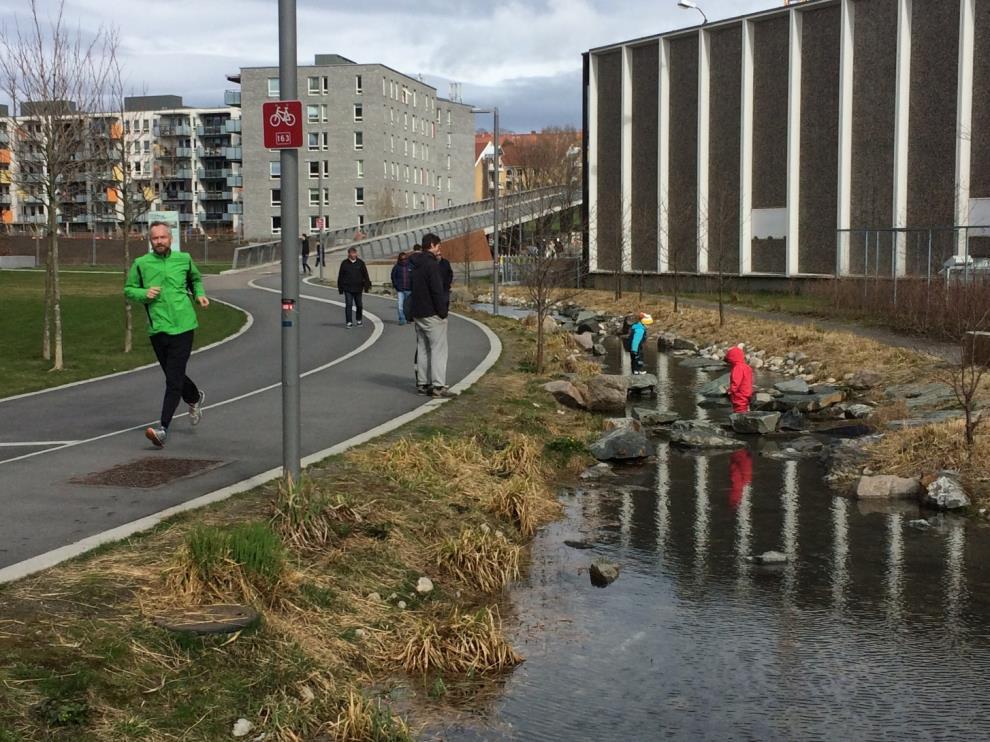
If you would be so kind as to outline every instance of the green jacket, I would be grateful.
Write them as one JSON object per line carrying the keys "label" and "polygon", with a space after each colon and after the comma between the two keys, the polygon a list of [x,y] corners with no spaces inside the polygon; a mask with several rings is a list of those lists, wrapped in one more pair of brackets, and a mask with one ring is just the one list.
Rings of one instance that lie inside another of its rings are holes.
{"label": "green jacket", "polygon": [[[201,275],[188,253],[171,251],[161,257],[152,251],[133,260],[124,288],[125,298],[144,305],[148,318],[148,335],[162,333],[176,335],[198,328],[198,322],[192,298],[205,296]],[[159,286],[162,290],[154,300],[150,300],[145,296],[149,287]]]}

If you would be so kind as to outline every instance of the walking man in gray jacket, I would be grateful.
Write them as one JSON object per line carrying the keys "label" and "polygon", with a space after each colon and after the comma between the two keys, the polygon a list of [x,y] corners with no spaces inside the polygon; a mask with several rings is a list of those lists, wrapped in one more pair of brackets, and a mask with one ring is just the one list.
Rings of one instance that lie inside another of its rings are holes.
{"label": "walking man in gray jacket", "polygon": [[436,234],[428,233],[422,237],[422,250],[409,257],[413,267],[411,285],[411,314],[415,325],[417,344],[417,357],[416,376],[418,392],[436,397],[450,397],[454,395],[447,390],[446,371],[448,354],[447,333],[447,321],[448,311],[439,259],[441,240]]}

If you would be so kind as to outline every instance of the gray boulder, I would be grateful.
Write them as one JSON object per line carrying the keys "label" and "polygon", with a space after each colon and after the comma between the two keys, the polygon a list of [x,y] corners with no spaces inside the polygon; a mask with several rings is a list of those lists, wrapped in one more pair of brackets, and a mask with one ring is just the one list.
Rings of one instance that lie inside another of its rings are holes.
{"label": "gray boulder", "polygon": [[798,378],[776,383],[774,386],[777,390],[785,394],[809,394],[810,388],[805,380]]}
{"label": "gray boulder", "polygon": [[761,452],[761,456],[774,460],[799,460],[815,458],[820,456],[825,448],[824,444],[819,440],[811,436],[802,436],[779,446],[775,444],[768,444]]}
{"label": "gray boulder", "polygon": [[626,377],[628,393],[640,395],[645,393],[655,397],[659,382],[656,376],[649,373],[635,375],[631,374]]}
{"label": "gray boulder", "polygon": [[587,401],[584,394],[579,387],[571,382],[565,380],[551,381],[543,386],[544,390],[548,392],[561,404],[570,407],[581,409],[587,408]]}
{"label": "gray boulder", "polygon": [[774,398],[772,394],[764,391],[757,391],[752,398],[751,402],[754,407],[758,409],[763,405],[767,404],[773,401]]}
{"label": "gray boulder", "polygon": [[587,351],[592,351],[595,343],[594,336],[590,333],[584,332],[572,335],[575,342],[579,347]]}
{"label": "gray boulder", "polygon": [[788,557],[783,553],[776,551],[767,551],[762,554],[748,557],[747,560],[753,563],[764,565],[778,565],[788,563]]}
{"label": "gray boulder", "polygon": [[694,342],[688,339],[680,337],[672,333],[661,333],[657,339],[659,350],[684,351],[689,351],[695,353],[699,350],[699,346]]}
{"label": "gray boulder", "polygon": [[646,427],[654,427],[671,424],[679,419],[679,416],[676,412],[637,407],[633,409],[632,414],[636,418]]}
{"label": "gray boulder", "polygon": [[603,422],[603,431],[611,431],[621,429],[631,429],[637,432],[642,432],[642,424],[640,420],[628,417],[622,418],[608,418]]}
{"label": "gray boulder", "polygon": [[808,429],[808,422],[804,415],[798,410],[793,408],[783,413],[778,424],[779,430],[795,431],[800,432]]}
{"label": "gray boulder", "polygon": [[618,578],[620,569],[619,565],[602,559],[592,562],[589,568],[589,574],[592,585],[602,588],[606,587]]}
{"label": "gray boulder", "polygon": [[907,478],[890,475],[875,475],[871,476],[861,476],[857,483],[855,493],[857,499],[912,499],[917,497],[922,490],[920,482],[917,478]]}
{"label": "gray boulder", "polygon": [[955,403],[956,399],[953,390],[947,383],[931,383],[929,384],[911,384],[895,385],[887,388],[884,392],[885,396],[890,399],[903,399],[910,409],[925,407],[938,407],[950,403]]}
{"label": "gray boulder", "polygon": [[597,320],[593,318],[576,322],[576,324],[578,333],[583,333],[588,332],[594,334],[599,334],[601,331],[601,327]]}
{"label": "gray boulder", "polygon": [[845,409],[845,416],[849,419],[867,419],[873,412],[873,407],[863,404],[850,404]]}
{"label": "gray boulder", "polygon": [[742,434],[752,434],[763,435],[775,432],[781,416],[779,412],[770,412],[753,411],[742,413],[735,413],[731,415],[730,419],[734,432]]}
{"label": "gray boulder", "polygon": [[554,334],[558,332],[560,328],[556,320],[549,315],[544,317],[543,322],[543,330],[545,334]]}
{"label": "gray boulder", "polygon": [[611,478],[618,476],[613,472],[611,464],[601,462],[587,469],[579,475],[580,479],[586,481],[598,481],[602,479]]}
{"label": "gray boulder", "polygon": [[601,374],[588,379],[586,397],[588,409],[593,412],[607,412],[624,410],[626,404],[628,384],[626,376]]}
{"label": "gray boulder", "polygon": [[598,461],[627,460],[645,458],[653,453],[649,440],[644,434],[629,427],[624,427],[610,431],[590,446],[590,452]]}
{"label": "gray boulder", "polygon": [[686,421],[682,420],[674,423],[670,430],[670,441],[677,445],[692,448],[705,448],[728,449],[738,448],[744,446],[742,442],[726,435],[718,428],[711,425],[694,421]]}
{"label": "gray boulder", "polygon": [[725,374],[715,379],[708,382],[701,386],[698,390],[699,394],[706,397],[715,397],[724,396],[727,392],[730,381],[730,374]]}
{"label": "gray boulder", "polygon": [[970,507],[971,503],[958,478],[954,473],[942,472],[936,479],[929,484],[922,497],[922,504],[942,510],[951,510]]}
{"label": "gray boulder", "polygon": [[595,356],[604,356],[607,354],[607,350],[605,346],[601,343],[595,343],[592,348],[592,351]]}
{"label": "gray boulder", "polygon": [[579,310],[574,317],[575,324],[579,326],[584,322],[591,320],[596,320],[598,315],[596,312],[588,310]]}
{"label": "gray boulder", "polygon": [[715,359],[701,357],[687,358],[679,362],[680,367],[707,370],[719,370],[723,369],[727,366],[723,361]]}
{"label": "gray boulder", "polygon": [[883,381],[883,377],[879,372],[872,370],[865,369],[852,373],[848,379],[848,385],[852,388],[858,390],[867,390],[880,385]]}

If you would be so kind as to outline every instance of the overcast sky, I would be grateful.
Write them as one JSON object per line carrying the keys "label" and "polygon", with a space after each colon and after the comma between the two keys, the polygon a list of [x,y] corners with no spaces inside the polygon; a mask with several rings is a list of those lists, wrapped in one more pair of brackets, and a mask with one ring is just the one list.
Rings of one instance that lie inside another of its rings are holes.
{"label": "overcast sky", "polygon": [[[509,2],[422,0],[360,0],[346,3],[321,0],[298,0],[299,64],[311,64],[315,53],[337,53],[361,63],[379,62],[411,75],[420,75],[446,98],[450,81],[461,81],[463,101],[481,106],[499,105],[504,128],[524,131],[550,125],[581,125],[581,53],[589,48],[691,25],[702,19],[698,12],[677,7],[676,0],[520,0]],[[219,105],[225,88],[233,87],[224,77],[242,66],[277,65],[277,0],[66,0],[66,18],[87,33],[109,24],[118,26],[132,85],[140,92],[181,95],[187,105]],[[711,21],[782,4],[781,0],[697,0]],[[0,22],[10,26],[26,10],[29,0],[0,0]],[[38,0],[48,13],[57,0]]]}

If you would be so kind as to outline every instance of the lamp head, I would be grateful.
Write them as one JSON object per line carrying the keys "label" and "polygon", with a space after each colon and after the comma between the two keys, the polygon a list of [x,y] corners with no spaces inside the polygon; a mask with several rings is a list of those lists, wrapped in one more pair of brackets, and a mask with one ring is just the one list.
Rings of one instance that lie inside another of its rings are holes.
{"label": "lamp head", "polygon": [[677,4],[680,7],[690,9],[697,9],[697,3],[692,0],[679,0]]}

